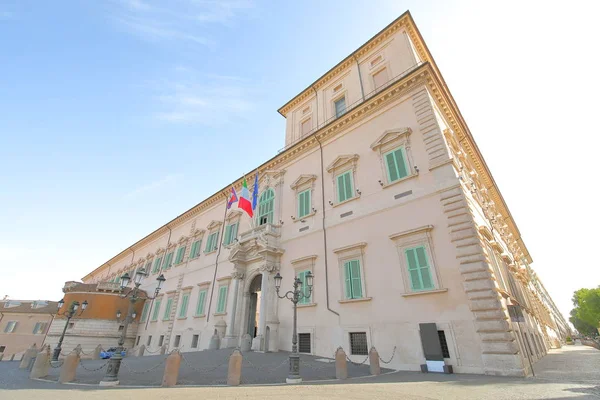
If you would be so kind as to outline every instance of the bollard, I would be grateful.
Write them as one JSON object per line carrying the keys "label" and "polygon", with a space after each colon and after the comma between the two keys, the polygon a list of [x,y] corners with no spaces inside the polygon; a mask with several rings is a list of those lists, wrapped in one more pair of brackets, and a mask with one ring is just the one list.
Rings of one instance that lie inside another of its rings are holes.
{"label": "bollard", "polygon": [[379,359],[379,355],[375,347],[372,347],[369,353],[369,357],[370,371],[371,375],[380,375],[381,371]]}
{"label": "bollard", "polygon": [[139,348],[137,353],[137,357],[142,357],[144,355],[146,347],[143,343]]}
{"label": "bollard", "polygon": [[182,355],[178,352],[174,352],[167,357],[166,362],[163,378],[162,385],[164,387],[171,387],[176,385],[178,377]]}
{"label": "bollard", "polygon": [[239,349],[235,349],[231,355],[229,359],[228,373],[227,380],[227,385],[236,386],[240,385],[241,379],[241,372],[243,357]]}
{"label": "bollard", "polygon": [[164,355],[166,352],[167,348],[166,344],[165,344],[161,346],[160,351],[160,355]]}
{"label": "bollard", "polygon": [[0,352],[0,360],[1,362],[4,356],[4,352]]}
{"label": "bollard", "polygon": [[346,354],[343,349],[339,347],[336,352],[335,357],[336,379],[347,379],[348,377],[347,365]]}
{"label": "bollard", "polygon": [[41,378],[48,375],[48,371],[50,364],[50,348],[49,346],[44,349],[44,347],[36,357],[35,361],[29,376],[31,380],[32,379],[36,379]]}
{"label": "bollard", "polygon": [[36,344],[33,344],[25,353],[23,357],[19,366],[19,369],[24,369],[28,368],[31,359],[36,357],[38,352],[38,348],[37,350]]}
{"label": "bollard", "polygon": [[77,368],[80,361],[80,357],[79,353],[76,347],[76,350],[65,358],[62,365],[58,382],[63,383],[72,382],[75,378]]}
{"label": "bollard", "polygon": [[100,354],[102,350],[102,348],[100,344],[99,345],[98,344],[94,350],[92,357],[93,360],[99,360],[100,358]]}
{"label": "bollard", "polygon": [[215,350],[220,348],[220,338],[215,329],[215,333],[211,337],[209,344],[209,350]]}

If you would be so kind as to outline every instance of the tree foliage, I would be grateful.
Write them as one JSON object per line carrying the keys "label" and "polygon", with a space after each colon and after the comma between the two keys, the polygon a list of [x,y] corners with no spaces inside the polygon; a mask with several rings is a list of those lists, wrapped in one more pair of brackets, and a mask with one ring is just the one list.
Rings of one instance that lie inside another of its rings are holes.
{"label": "tree foliage", "polygon": [[600,324],[600,285],[598,288],[592,289],[583,288],[575,291],[572,300],[575,307],[571,312],[571,316],[569,320],[580,333],[588,335],[597,335]]}

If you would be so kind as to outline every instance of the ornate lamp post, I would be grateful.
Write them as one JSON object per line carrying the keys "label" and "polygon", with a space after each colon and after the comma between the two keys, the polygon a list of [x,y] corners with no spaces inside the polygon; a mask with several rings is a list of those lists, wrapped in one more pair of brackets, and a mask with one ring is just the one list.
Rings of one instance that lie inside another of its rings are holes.
{"label": "ornate lamp post", "polygon": [[[134,279],[134,286],[127,291],[118,296],[129,299],[129,304],[126,317],[121,321],[121,310],[117,311],[116,315],[118,321],[123,322],[124,326],[116,350],[109,360],[106,375],[100,383],[101,386],[114,386],[119,384],[118,375],[122,358],[121,351],[122,353],[129,323],[135,319],[136,315],[134,309],[134,305],[139,299],[139,288],[145,275],[145,270],[142,268],[136,272]],[[131,279],[127,272],[121,278],[121,293],[125,290],[130,283]],[[165,279],[162,274],[157,278],[158,284],[155,290],[154,297],[147,297],[148,300],[153,300],[158,294]]]}
{"label": "ornate lamp post", "polygon": [[[67,319],[57,346],[54,350],[52,358],[52,361],[57,361],[61,351],[62,347],[62,343],[64,339],[65,334],[71,318],[77,314],[77,310],[79,309],[80,303],[76,301],[73,301],[67,310],[66,310],[61,313],[57,310],[57,315],[66,315]],[[78,315],[80,315],[84,312],[88,304],[85,300],[81,305],[81,309]],[[61,299],[58,303],[58,309],[60,310],[64,305],[64,299]]]}
{"label": "ornate lamp post", "polygon": [[299,357],[297,345],[297,303],[304,298],[310,298],[312,292],[313,282],[313,276],[310,270],[306,276],[306,283],[308,294],[302,290],[302,281],[295,276],[293,286],[293,290],[287,292],[283,295],[279,294],[282,278],[282,277],[278,272],[274,278],[277,295],[280,298],[286,298],[293,302],[293,323],[292,346],[292,351],[289,357],[289,374],[286,380],[287,383],[299,383],[303,380],[300,376],[300,372]]}

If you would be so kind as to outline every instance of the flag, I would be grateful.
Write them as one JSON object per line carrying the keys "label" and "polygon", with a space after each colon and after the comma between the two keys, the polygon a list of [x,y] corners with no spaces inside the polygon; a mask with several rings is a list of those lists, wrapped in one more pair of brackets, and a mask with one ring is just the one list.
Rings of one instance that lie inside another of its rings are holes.
{"label": "flag", "polygon": [[255,210],[258,202],[259,188],[258,174],[258,170],[257,169],[256,173],[254,185],[253,189],[252,200],[252,210]]}
{"label": "flag", "polygon": [[233,186],[232,185],[231,192],[232,190],[232,194],[229,200],[228,199],[227,209],[230,209],[233,203],[237,202],[238,201],[238,197],[236,192]]}
{"label": "flag", "polygon": [[246,212],[250,217],[253,217],[253,213],[252,206],[250,199],[250,194],[247,186],[247,182],[245,176],[244,178],[242,188],[238,204],[238,208],[240,208]]}

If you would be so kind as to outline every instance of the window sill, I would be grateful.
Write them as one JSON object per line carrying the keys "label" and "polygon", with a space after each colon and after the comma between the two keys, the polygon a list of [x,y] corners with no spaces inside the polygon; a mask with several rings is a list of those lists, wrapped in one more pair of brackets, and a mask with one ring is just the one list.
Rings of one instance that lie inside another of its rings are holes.
{"label": "window sill", "polygon": [[318,304],[316,303],[309,303],[305,304],[299,304],[298,303],[297,308],[305,308],[314,307]]}
{"label": "window sill", "polygon": [[227,315],[227,312],[223,312],[219,313],[214,313],[213,316],[223,316]]}
{"label": "window sill", "polygon": [[443,293],[448,291],[448,289],[433,289],[435,290],[430,290],[422,291],[407,293],[402,294],[403,297],[409,297],[423,295],[441,293]]}
{"label": "window sill", "polygon": [[403,182],[409,180],[418,176],[420,174],[417,172],[411,174],[390,183],[386,183],[381,187],[384,189],[395,185],[401,182]]}
{"label": "window sill", "polygon": [[372,300],[372,297],[365,297],[363,298],[353,299],[349,299],[339,300],[338,302],[341,304],[352,303],[363,302],[367,302]]}
{"label": "window sill", "polygon": [[205,318],[206,316],[206,314],[202,314],[198,315],[194,315],[193,318]]}
{"label": "window sill", "polygon": [[188,318],[186,317],[177,317],[177,320],[185,320]]}
{"label": "window sill", "polygon": [[207,255],[213,253],[217,251],[217,249],[216,249],[206,252],[205,250],[204,254]]}
{"label": "window sill", "polygon": [[345,204],[358,199],[362,196],[358,195],[355,195],[355,196],[349,199],[345,200],[342,202],[335,203],[331,206],[334,208]]}
{"label": "window sill", "polygon": [[158,320],[151,320],[150,323],[154,323],[158,322]]}
{"label": "window sill", "polygon": [[314,216],[316,213],[317,212],[312,212],[310,213],[305,215],[301,217],[299,217],[299,216],[294,219],[293,220],[294,223],[299,222],[304,219],[307,218]]}

